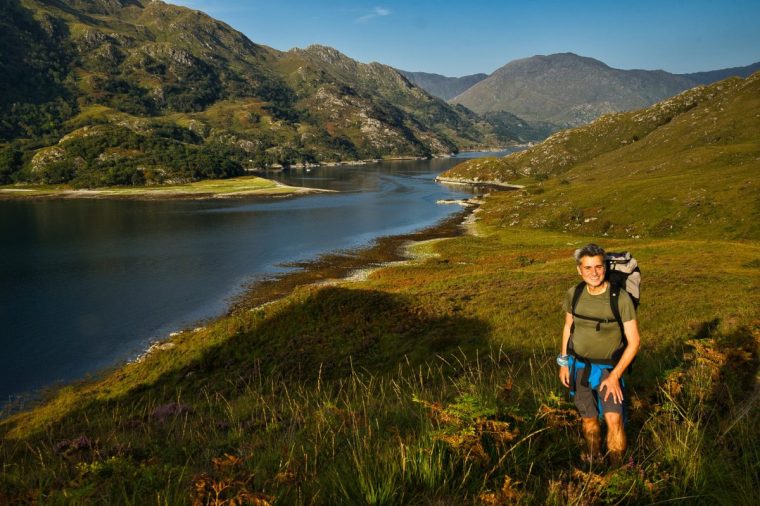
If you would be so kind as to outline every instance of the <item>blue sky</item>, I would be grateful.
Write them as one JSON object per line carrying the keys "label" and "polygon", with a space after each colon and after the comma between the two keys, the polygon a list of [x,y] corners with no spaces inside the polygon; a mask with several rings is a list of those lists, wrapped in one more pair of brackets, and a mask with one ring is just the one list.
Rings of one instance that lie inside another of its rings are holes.
{"label": "blue sky", "polygon": [[748,65],[760,60],[760,0],[659,0],[602,1],[544,0],[499,1],[397,0],[357,1],[323,0],[168,0],[172,3],[201,10],[243,32],[254,42],[281,50],[318,44],[330,46],[361,62],[377,61],[403,70],[431,72],[451,76],[460,76],[481,72],[490,73],[510,61],[539,54],[570,52],[599,59],[612,67],[624,69],[662,69],[676,74]]}

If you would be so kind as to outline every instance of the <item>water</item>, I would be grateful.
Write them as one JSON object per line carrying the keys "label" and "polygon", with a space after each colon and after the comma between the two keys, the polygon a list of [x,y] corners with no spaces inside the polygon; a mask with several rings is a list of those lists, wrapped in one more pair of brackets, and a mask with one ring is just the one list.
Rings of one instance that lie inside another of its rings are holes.
{"label": "water", "polygon": [[336,190],[340,193],[319,194],[292,198],[188,201],[49,200],[27,201],[0,201],[0,394],[0,404],[14,396],[59,382],[79,378],[138,355],[150,342],[224,312],[230,300],[247,283],[261,276],[286,270],[280,263],[309,259],[329,251],[366,245],[376,237],[407,233],[436,223],[459,208],[437,204],[436,200],[467,197],[462,188],[455,189],[435,183],[434,176],[462,160],[385,162],[370,165],[296,170],[270,176],[288,184]]}

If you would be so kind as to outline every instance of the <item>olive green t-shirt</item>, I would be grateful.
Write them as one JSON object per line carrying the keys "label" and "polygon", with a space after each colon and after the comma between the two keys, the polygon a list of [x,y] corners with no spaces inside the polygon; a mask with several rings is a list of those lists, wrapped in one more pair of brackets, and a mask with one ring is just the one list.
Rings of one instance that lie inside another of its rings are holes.
{"label": "olive green t-shirt", "polygon": [[[606,359],[611,357],[613,353],[621,344],[621,337],[620,328],[614,317],[610,304],[610,287],[604,293],[597,295],[592,295],[584,288],[577,304],[575,314],[610,320],[610,323],[601,323],[597,332],[597,322],[578,318],[573,319],[575,324],[572,340],[574,350],[579,355],[594,359]],[[621,318],[624,323],[636,319],[636,312],[631,298],[625,290],[620,290],[619,299],[619,306]],[[567,292],[562,306],[565,312],[572,313],[572,301],[576,287],[572,287]]]}

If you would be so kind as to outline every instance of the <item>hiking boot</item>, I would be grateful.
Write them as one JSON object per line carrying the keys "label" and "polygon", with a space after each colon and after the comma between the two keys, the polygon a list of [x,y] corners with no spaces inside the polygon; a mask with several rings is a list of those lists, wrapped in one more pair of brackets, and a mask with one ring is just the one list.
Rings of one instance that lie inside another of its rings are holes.
{"label": "hiking boot", "polygon": [[582,462],[591,466],[596,466],[604,464],[604,456],[598,453],[582,452],[580,456]]}
{"label": "hiking boot", "polygon": [[624,452],[610,451],[607,456],[610,469],[616,469],[621,467],[625,464],[624,457]]}

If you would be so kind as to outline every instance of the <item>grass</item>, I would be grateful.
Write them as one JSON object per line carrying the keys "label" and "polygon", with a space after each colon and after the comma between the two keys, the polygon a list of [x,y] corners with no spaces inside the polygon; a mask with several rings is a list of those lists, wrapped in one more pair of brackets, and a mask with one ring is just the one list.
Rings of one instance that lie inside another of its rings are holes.
{"label": "grass", "polygon": [[70,198],[213,198],[262,195],[269,196],[280,196],[289,195],[306,191],[317,191],[283,185],[268,179],[252,176],[213,180],[206,180],[183,184],[137,187],[113,187],[90,190],[76,190],[64,185],[12,185],[0,186],[0,198],[61,197]]}

